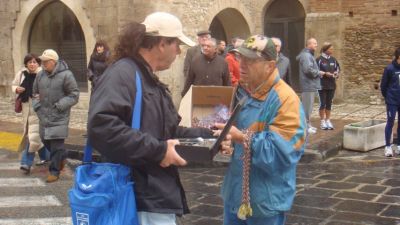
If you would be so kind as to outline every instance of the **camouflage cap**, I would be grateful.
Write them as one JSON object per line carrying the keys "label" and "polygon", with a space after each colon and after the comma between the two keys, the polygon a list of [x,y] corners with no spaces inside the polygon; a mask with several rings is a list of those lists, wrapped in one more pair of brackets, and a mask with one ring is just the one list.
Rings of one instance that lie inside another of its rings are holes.
{"label": "camouflage cap", "polygon": [[235,50],[235,51],[244,56],[252,59],[263,58],[267,60],[276,60],[277,56],[277,54],[275,46],[271,38],[266,37],[262,35],[253,35],[244,41],[244,42],[241,46],[236,49]]}

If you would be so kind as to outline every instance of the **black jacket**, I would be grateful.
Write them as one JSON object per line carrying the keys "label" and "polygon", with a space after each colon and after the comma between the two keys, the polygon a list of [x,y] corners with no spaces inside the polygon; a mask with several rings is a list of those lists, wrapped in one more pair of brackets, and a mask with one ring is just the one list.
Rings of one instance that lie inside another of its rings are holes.
{"label": "black jacket", "polygon": [[111,53],[107,51],[102,54],[92,54],[89,62],[87,74],[88,78],[91,82],[93,87],[95,86],[96,82],[106,69],[107,67],[108,66],[106,61],[110,54]]}
{"label": "black jacket", "polygon": [[[131,166],[133,170],[133,179],[135,183],[135,192],[138,211],[181,214],[189,213],[183,188],[180,181],[177,167],[173,166],[164,169],[159,164],[164,157],[167,147],[166,140],[178,137],[211,137],[211,130],[199,128],[187,128],[179,127],[180,117],[175,109],[168,91],[165,85],[161,83],[151,70],[147,63],[142,59],[135,60],[136,64],[130,59],[124,58],[111,65],[100,78],[91,97],[88,121],[88,136],[94,148],[112,162]],[[142,93],[141,126],[140,131],[131,129],[132,114],[136,91],[135,76],[138,67],[141,73],[142,85]]]}
{"label": "black jacket", "polygon": [[[340,69],[340,66],[337,60],[332,56],[328,56],[324,54],[315,59],[321,71],[333,73],[335,72],[339,73]],[[335,77],[331,77],[323,76],[321,79],[321,89],[324,90],[335,90],[336,88],[336,79]]]}
{"label": "black jacket", "polygon": [[400,106],[400,64],[398,64],[396,60],[393,60],[391,64],[388,65],[385,69],[382,77],[380,86],[381,88],[381,92],[382,94],[385,99],[386,104]]}

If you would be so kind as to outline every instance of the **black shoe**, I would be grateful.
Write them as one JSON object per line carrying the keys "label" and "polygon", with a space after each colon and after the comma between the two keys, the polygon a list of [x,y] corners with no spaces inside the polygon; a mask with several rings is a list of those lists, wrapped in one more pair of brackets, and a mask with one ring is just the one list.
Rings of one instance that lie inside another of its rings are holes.
{"label": "black shoe", "polygon": [[22,170],[25,175],[29,175],[30,173],[30,167],[26,165],[22,165],[20,166],[20,170]]}
{"label": "black shoe", "polygon": [[47,164],[48,160],[41,160],[34,165],[38,166],[42,166]]}

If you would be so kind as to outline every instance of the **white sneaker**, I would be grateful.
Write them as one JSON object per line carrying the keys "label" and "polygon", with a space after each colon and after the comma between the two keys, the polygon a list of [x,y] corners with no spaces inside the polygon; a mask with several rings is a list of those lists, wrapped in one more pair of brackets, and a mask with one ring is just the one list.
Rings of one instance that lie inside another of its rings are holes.
{"label": "white sneaker", "polygon": [[322,130],[327,130],[328,128],[327,124],[325,120],[321,120],[320,127]]}
{"label": "white sneaker", "polygon": [[398,145],[396,150],[395,151],[397,155],[400,155],[400,145]]}
{"label": "white sneaker", "polygon": [[330,120],[327,120],[326,123],[327,129],[332,130],[334,129],[333,125]]}
{"label": "white sneaker", "polygon": [[314,128],[313,130],[313,127],[309,127],[307,131],[309,134],[315,134],[316,133],[316,129]]}
{"label": "white sneaker", "polygon": [[393,157],[393,151],[391,147],[392,146],[386,146],[384,151],[384,155],[387,157]]}
{"label": "white sneaker", "polygon": [[309,124],[307,125],[309,129],[313,129],[315,132],[317,129],[318,128],[311,126],[313,125]]}

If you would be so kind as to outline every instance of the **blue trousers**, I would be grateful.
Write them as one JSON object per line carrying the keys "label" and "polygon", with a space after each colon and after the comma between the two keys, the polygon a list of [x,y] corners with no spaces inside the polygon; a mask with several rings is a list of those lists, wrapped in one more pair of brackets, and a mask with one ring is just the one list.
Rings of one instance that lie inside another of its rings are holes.
{"label": "blue trousers", "polygon": [[285,214],[283,213],[270,217],[251,217],[246,220],[240,220],[237,216],[237,214],[232,213],[227,210],[224,210],[224,218],[223,225],[284,225],[285,223]]}
{"label": "blue trousers", "polygon": [[[29,152],[29,143],[22,153],[21,161],[21,165],[25,165],[29,167],[30,167],[34,164],[33,163],[35,156],[35,152]],[[44,147],[42,147],[38,152],[41,161],[42,160],[49,160],[50,156],[50,152]]]}
{"label": "blue trousers", "polygon": [[387,104],[387,123],[385,129],[385,136],[386,146],[390,146],[391,145],[390,141],[394,124],[396,113],[397,111],[398,117],[397,138],[397,145],[400,145],[400,106],[396,105],[391,105]]}

